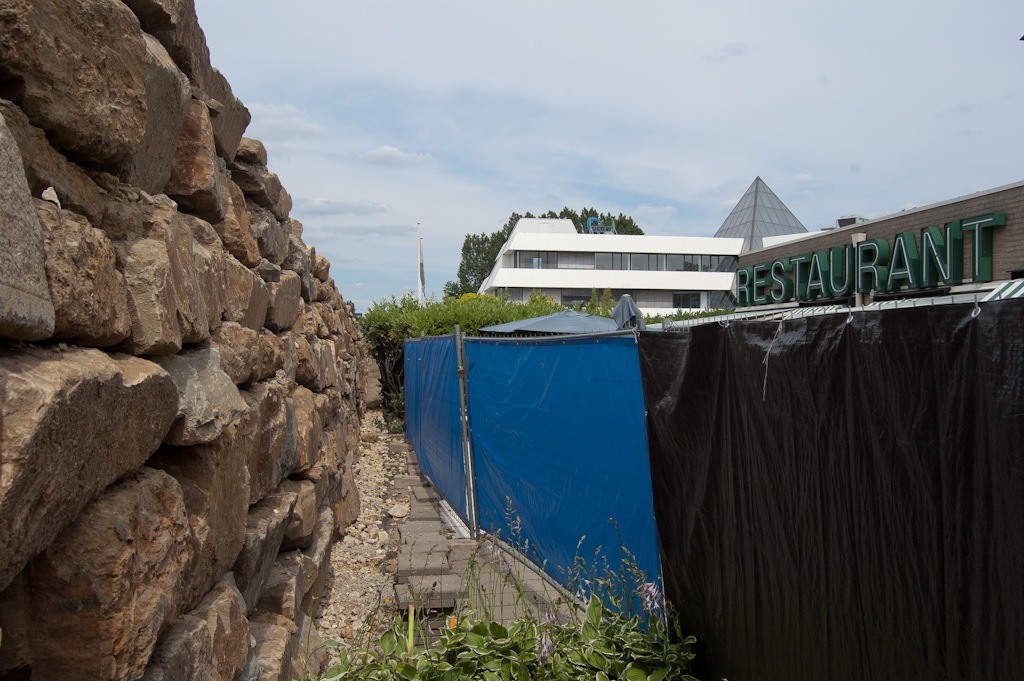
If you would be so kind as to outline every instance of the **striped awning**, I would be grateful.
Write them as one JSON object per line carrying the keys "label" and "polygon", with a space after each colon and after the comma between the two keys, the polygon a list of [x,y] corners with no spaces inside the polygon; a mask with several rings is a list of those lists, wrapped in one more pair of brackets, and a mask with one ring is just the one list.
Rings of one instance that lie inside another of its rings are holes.
{"label": "striped awning", "polygon": [[1018,279],[1006,282],[992,291],[982,299],[982,302],[987,302],[1024,297],[1024,279]]}

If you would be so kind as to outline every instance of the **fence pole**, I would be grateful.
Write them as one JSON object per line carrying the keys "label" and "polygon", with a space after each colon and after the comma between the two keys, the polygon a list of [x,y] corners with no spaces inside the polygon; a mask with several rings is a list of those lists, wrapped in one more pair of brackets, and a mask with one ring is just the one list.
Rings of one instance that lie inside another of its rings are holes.
{"label": "fence pole", "polygon": [[458,380],[459,384],[460,416],[462,434],[464,466],[465,470],[467,511],[471,535],[474,540],[479,539],[479,528],[476,486],[475,466],[472,453],[468,412],[468,379],[464,337],[462,335],[458,324],[454,328]]}

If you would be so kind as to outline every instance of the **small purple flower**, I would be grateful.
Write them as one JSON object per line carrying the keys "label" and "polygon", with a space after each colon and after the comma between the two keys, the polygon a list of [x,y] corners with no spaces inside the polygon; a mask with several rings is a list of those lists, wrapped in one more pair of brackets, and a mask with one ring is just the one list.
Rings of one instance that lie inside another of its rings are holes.
{"label": "small purple flower", "polygon": [[553,642],[547,631],[544,631],[541,636],[540,645],[538,652],[538,659],[541,665],[546,664],[546,663],[553,648]]}
{"label": "small purple flower", "polygon": [[661,609],[662,597],[659,589],[656,583],[652,582],[646,582],[639,588],[637,592],[641,599],[645,610],[649,612],[656,612]]}

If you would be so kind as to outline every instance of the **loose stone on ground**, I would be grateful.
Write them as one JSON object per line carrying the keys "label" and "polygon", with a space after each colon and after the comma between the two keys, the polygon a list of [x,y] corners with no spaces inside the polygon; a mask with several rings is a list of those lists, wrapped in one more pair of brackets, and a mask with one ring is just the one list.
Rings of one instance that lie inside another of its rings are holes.
{"label": "loose stone on ground", "polygon": [[[394,488],[395,476],[405,472],[406,458],[404,453],[390,453],[388,445],[394,439],[384,431],[381,410],[368,410],[364,415],[361,426],[361,454],[355,470],[355,479],[361,502],[360,514],[357,519],[334,544],[331,551],[330,569],[324,589],[325,603],[315,624],[321,639],[339,640],[351,648],[376,640],[389,628],[395,615],[394,590],[399,535],[396,528],[405,519],[389,516],[389,510],[397,504],[409,505],[409,491]],[[332,654],[327,666],[337,662],[337,656]]]}

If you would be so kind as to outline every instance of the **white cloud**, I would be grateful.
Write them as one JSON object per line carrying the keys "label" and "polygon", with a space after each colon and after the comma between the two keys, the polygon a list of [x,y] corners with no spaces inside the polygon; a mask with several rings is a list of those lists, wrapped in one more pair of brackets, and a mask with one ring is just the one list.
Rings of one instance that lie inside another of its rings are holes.
{"label": "white cloud", "polygon": [[348,238],[359,240],[369,240],[392,239],[400,237],[413,237],[416,232],[416,227],[412,225],[392,224],[380,224],[378,225],[333,225],[323,227],[321,231],[327,233],[340,233],[348,235]]}
{"label": "white cloud", "polygon": [[299,197],[294,199],[292,213],[300,215],[313,215],[318,216],[351,214],[352,215],[365,216],[377,213],[386,213],[388,209],[382,205],[371,202],[361,201],[349,202],[318,198],[308,199]]}
{"label": "white cloud", "polygon": [[814,176],[806,173],[799,173],[794,177],[794,181],[799,185],[806,186],[813,186],[822,184],[825,180],[821,177]]}
{"label": "white cloud", "polygon": [[247,105],[252,118],[245,135],[255,137],[267,143],[280,142],[291,140],[316,138],[324,136],[328,131],[325,127],[310,120],[308,115],[293,104],[269,105],[255,103]]}
{"label": "white cloud", "polygon": [[706,57],[709,61],[720,62],[724,62],[730,59],[740,58],[746,55],[747,47],[743,42],[732,42],[719,47]]}
{"label": "white cloud", "polygon": [[675,217],[678,211],[674,206],[656,206],[641,204],[633,211],[633,218],[656,221],[663,220]]}
{"label": "white cloud", "polygon": [[419,165],[431,161],[433,157],[429,154],[421,153],[412,153],[404,152],[397,148],[392,146],[383,146],[379,148],[359,155],[359,159],[367,163],[384,166],[397,167],[405,167]]}

